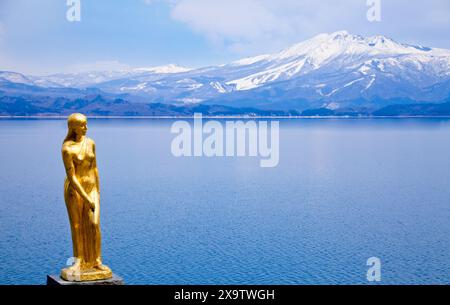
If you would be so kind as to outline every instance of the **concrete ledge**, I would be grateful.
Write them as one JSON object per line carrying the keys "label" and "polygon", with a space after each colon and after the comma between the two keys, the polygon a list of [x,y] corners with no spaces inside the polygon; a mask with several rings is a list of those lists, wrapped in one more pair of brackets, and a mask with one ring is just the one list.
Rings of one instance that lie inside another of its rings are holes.
{"label": "concrete ledge", "polygon": [[125,284],[122,278],[114,274],[113,273],[113,277],[109,279],[103,280],[89,281],[77,282],[73,282],[64,280],[58,275],[47,275],[47,285],[52,286],[80,286],[101,285],[123,285]]}

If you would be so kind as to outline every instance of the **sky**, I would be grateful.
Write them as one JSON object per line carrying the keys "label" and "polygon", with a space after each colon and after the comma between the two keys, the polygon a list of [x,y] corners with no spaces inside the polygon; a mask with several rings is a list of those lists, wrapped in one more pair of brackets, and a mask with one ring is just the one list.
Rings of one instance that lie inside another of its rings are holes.
{"label": "sky", "polygon": [[[364,36],[385,35],[399,42],[450,49],[450,0],[444,0],[226,0],[80,0],[80,21],[68,22],[67,12],[71,7],[66,3],[76,0],[0,0],[0,70],[36,75],[101,70],[112,70],[173,64],[194,68],[227,63],[245,57],[276,52],[321,33],[328,33],[343,30]],[[367,12],[380,2],[380,21],[370,22],[367,18]]]}

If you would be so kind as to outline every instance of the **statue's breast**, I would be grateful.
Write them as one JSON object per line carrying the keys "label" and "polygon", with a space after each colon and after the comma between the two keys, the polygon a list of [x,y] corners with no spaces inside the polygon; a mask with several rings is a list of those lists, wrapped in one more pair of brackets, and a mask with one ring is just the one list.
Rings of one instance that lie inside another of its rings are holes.
{"label": "statue's breast", "polygon": [[91,148],[86,148],[86,150],[84,151],[79,151],[79,149],[74,149],[74,154],[73,159],[74,163],[79,164],[86,162],[90,163],[94,160],[95,156]]}

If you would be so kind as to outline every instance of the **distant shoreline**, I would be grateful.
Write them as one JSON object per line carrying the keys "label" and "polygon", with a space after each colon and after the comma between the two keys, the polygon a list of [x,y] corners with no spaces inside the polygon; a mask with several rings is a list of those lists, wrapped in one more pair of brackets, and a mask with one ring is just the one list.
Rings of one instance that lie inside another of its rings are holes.
{"label": "distant shoreline", "polygon": [[[450,116],[379,116],[235,116],[216,116],[202,115],[202,119],[243,119],[247,120],[256,119],[385,119],[389,118],[390,119],[433,118],[450,118]],[[93,119],[194,119],[194,115],[186,116],[95,116],[97,115],[91,116],[87,115],[88,118]],[[68,115],[66,116],[8,116],[0,115],[0,119],[67,119]]]}

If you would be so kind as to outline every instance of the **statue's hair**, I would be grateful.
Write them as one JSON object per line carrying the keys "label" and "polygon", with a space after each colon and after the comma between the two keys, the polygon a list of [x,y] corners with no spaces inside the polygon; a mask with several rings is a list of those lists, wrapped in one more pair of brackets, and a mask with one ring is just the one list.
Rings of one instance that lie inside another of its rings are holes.
{"label": "statue's hair", "polygon": [[73,113],[68,117],[67,122],[68,128],[68,132],[64,140],[64,142],[71,140],[73,141],[75,140],[75,136],[74,127],[81,124],[85,122],[87,122],[87,120],[86,116],[80,113]]}

